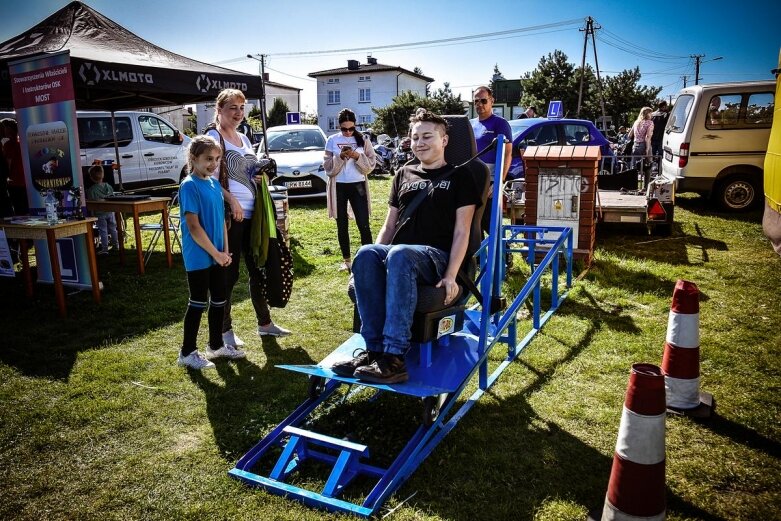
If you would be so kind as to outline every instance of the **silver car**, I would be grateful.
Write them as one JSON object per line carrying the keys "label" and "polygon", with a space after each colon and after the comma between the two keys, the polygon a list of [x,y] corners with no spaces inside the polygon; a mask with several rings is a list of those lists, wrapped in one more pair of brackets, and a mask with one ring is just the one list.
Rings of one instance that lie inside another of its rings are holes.
{"label": "silver car", "polygon": [[[326,134],[316,125],[286,125],[271,127],[267,130],[268,148],[269,155],[277,162],[277,176],[272,180],[272,184],[286,187],[289,199],[302,198],[325,197],[327,188],[327,178],[323,164],[324,151],[326,142]],[[260,158],[265,151],[262,139],[257,151]]]}

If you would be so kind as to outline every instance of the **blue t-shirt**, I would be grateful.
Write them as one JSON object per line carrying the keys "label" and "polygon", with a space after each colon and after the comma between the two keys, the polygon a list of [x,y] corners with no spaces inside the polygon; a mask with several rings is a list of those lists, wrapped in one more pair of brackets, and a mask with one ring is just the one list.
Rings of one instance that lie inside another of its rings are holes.
{"label": "blue t-shirt", "polygon": [[[473,129],[478,151],[482,150],[490,144],[497,135],[503,134],[506,138],[507,142],[512,142],[512,133],[509,123],[501,117],[493,114],[481,122],[478,117],[470,120]],[[497,151],[494,149],[481,154],[479,157],[484,163],[492,165],[496,163],[496,155]]]}
{"label": "blue t-shirt", "polygon": [[212,257],[194,241],[187,226],[185,217],[186,213],[196,214],[200,224],[217,250],[224,251],[224,210],[222,190],[218,182],[211,178],[203,179],[191,174],[182,181],[179,192],[180,214],[183,222],[181,227],[182,233],[182,240],[183,258],[186,271],[193,271],[208,268],[216,263]]}

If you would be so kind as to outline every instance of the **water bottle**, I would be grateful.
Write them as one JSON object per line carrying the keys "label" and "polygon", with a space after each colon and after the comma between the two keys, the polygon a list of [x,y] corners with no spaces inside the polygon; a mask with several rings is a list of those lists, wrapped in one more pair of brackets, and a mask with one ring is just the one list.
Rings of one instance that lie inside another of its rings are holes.
{"label": "water bottle", "polygon": [[48,190],[45,200],[45,205],[47,224],[54,225],[58,223],[57,205],[57,201],[54,195],[52,190]]}

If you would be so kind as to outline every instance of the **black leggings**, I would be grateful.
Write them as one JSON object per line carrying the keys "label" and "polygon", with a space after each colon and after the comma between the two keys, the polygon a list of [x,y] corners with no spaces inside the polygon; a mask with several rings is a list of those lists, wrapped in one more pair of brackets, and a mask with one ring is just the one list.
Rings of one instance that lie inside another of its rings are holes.
{"label": "black leggings", "polygon": [[271,321],[270,311],[262,289],[263,276],[255,264],[254,258],[250,251],[251,218],[240,221],[233,220],[228,231],[228,239],[229,251],[232,255],[232,262],[226,269],[226,293],[227,301],[225,307],[221,331],[226,332],[232,329],[231,304],[233,290],[239,278],[239,271],[242,255],[246,264],[249,277],[249,292],[259,326],[268,325]]}
{"label": "black leggings", "polygon": [[[189,291],[189,300],[187,310],[184,319],[184,335],[181,353],[185,357],[197,349],[197,336],[202,315],[208,304],[209,347],[216,350],[222,346],[221,324],[223,319],[224,309],[226,299],[225,268],[217,265],[213,265],[209,268],[187,272],[187,276]],[[210,293],[210,298],[207,304],[207,297]]]}
{"label": "black leggings", "polygon": [[369,222],[368,202],[365,185],[362,181],[353,183],[336,183],[337,234],[339,244],[343,258],[347,259],[351,258],[347,207],[348,201],[352,208],[360,235],[362,245],[373,243]]}

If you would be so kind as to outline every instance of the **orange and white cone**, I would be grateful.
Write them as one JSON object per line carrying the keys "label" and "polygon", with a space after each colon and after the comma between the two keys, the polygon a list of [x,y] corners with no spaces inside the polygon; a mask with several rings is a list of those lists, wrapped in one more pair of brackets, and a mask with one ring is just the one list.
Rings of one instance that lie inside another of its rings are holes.
{"label": "orange and white cone", "polygon": [[693,282],[678,280],[674,290],[669,317],[662,367],[665,380],[667,407],[673,412],[704,417],[711,415],[713,399],[709,393],[700,393],[699,353],[700,349],[699,328],[699,290]]}
{"label": "orange and white cone", "polygon": [[665,486],[665,402],[664,379],[660,367],[650,364],[634,364],[631,371],[616,445],[608,488],[601,517],[602,521],[664,520],[666,513]]}

